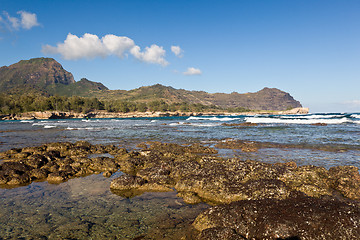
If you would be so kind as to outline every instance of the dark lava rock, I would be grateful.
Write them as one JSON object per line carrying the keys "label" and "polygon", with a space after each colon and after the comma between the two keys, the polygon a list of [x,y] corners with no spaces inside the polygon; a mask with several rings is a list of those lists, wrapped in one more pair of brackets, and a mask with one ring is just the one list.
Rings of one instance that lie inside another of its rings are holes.
{"label": "dark lava rock", "polygon": [[209,228],[202,231],[199,237],[199,240],[242,240],[246,240],[246,238],[236,233],[237,232],[233,229],[224,227],[216,227],[212,228]]}
{"label": "dark lava rock", "polygon": [[140,177],[126,174],[124,174],[119,177],[115,179],[111,182],[110,188],[112,192],[118,195],[125,197],[131,197],[142,194],[142,193],[152,191],[172,191],[172,189],[154,182],[150,182]]}
{"label": "dark lava rock", "polygon": [[359,170],[357,167],[351,166],[336,166],[338,167],[333,167],[329,169],[329,174],[333,181],[333,188],[337,189],[338,191],[346,197],[352,199],[360,199],[360,179]]}
{"label": "dark lava rock", "polygon": [[143,178],[135,176],[124,174],[119,177],[111,182],[111,186],[109,186],[113,189],[122,190],[128,190],[134,188],[139,188],[145,184],[146,182]]}
{"label": "dark lava rock", "polygon": [[[303,166],[299,167],[293,162],[272,164],[249,160],[245,161],[236,158],[228,159],[221,158],[215,155],[215,151],[197,144],[188,146],[166,143],[155,142],[138,145],[142,150],[138,152],[134,151],[116,158],[121,170],[133,176],[141,177],[149,183],[161,185],[165,187],[175,188],[187,203],[195,203],[200,200],[212,203],[228,203],[241,200],[276,199],[287,199],[292,191],[300,191],[310,196],[319,197],[325,195],[332,195],[336,192],[348,198],[357,199],[360,192],[360,176],[356,167],[345,167],[329,171],[322,167],[310,166]],[[139,189],[137,186],[132,189]]]}
{"label": "dark lava rock", "polygon": [[[113,173],[119,169],[119,165],[117,161],[127,154],[126,149],[120,149],[113,145],[93,145],[84,141],[80,141],[75,143],[63,142],[45,144],[39,147],[28,147],[21,149],[12,149],[1,153],[0,157],[4,160],[0,166],[0,184],[15,185],[19,185],[28,184],[35,180],[46,180],[50,182],[57,183],[65,181],[70,178],[82,176],[95,173],[105,172],[105,176],[109,177]],[[108,153],[108,150],[117,155],[118,159],[105,157],[91,158],[87,157],[94,153]]]}
{"label": "dark lava rock", "polygon": [[34,178],[35,179],[41,179],[39,180],[47,178],[48,174],[48,171],[44,169],[33,169],[30,173],[30,177]]}
{"label": "dark lava rock", "polygon": [[[193,224],[195,228],[201,232],[200,239],[310,239],[314,240],[319,239],[359,239],[360,235],[360,210],[358,206],[340,201],[335,199],[330,199],[307,197],[298,193],[296,197],[283,200],[266,199],[260,200],[246,200],[235,202],[229,204],[212,207],[206,210],[198,216]],[[223,233],[222,237],[218,238],[216,237]]]}

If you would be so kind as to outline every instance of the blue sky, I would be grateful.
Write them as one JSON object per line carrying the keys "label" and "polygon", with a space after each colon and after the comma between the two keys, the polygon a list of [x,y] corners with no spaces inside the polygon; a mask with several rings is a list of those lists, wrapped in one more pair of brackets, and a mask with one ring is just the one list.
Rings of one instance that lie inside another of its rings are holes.
{"label": "blue sky", "polygon": [[220,1],[204,0],[152,1],[148,0],[116,1],[79,1],[0,0],[0,66],[12,64],[20,60],[38,57],[52,57],[61,63],[66,70],[72,72],[77,81],[84,77],[97,82],[101,82],[111,89],[131,89],[158,83],[188,90],[203,90],[209,92],[255,92],[265,87],[274,87],[288,92],[312,112],[360,112],[360,1],[304,0],[262,0],[226,0]]}

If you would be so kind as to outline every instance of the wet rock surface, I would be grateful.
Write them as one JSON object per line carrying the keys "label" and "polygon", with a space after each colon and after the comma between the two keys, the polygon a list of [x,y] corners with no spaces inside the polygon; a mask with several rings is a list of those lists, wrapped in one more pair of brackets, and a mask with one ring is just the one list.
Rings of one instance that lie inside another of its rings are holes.
{"label": "wet rock surface", "polygon": [[269,199],[257,200],[247,200],[235,202],[229,204],[212,207],[206,210],[198,216],[193,224],[201,233],[199,239],[358,239],[360,235],[360,209],[356,204],[346,203],[335,199],[317,198],[309,197],[302,195],[282,200],[273,200]]}
{"label": "wet rock surface", "polygon": [[[112,190],[125,190],[136,189],[140,190],[153,189],[168,189],[175,188],[179,194],[187,203],[194,203],[202,201],[213,203],[228,203],[241,200],[266,199],[286,199],[294,191],[299,191],[309,196],[318,197],[325,195],[332,195],[336,193],[351,199],[360,199],[360,176],[356,167],[347,166],[335,167],[328,170],[322,167],[310,166],[298,166],[293,162],[272,164],[248,160],[244,161],[237,158],[226,159],[217,156],[215,149],[198,145],[183,146],[174,144],[152,142],[152,143],[138,145],[143,149],[137,152],[131,152],[126,155],[122,155],[122,160],[118,161],[122,171],[128,174],[129,176],[121,176],[118,180],[114,180],[111,185]],[[123,180],[133,179],[129,177],[135,175],[137,184]]]}
{"label": "wet rock surface", "polygon": [[[357,226],[359,222],[360,177],[358,168],[350,166],[333,167],[328,170],[322,167],[310,166],[298,166],[293,162],[271,164],[257,161],[234,158],[224,158],[219,156],[216,149],[198,144],[182,145],[170,143],[150,142],[139,144],[137,149],[131,151],[111,145],[93,145],[87,142],[82,141],[74,143],[51,143],[38,147],[31,147],[20,149],[14,149],[1,153],[0,178],[0,186],[19,186],[36,181],[47,181],[51,183],[58,183],[73,178],[101,172],[108,177],[120,169],[124,174],[111,181],[110,189],[115,194],[128,198],[150,191],[171,191],[176,190],[179,197],[183,198],[184,202],[192,204],[206,202],[214,205],[223,204],[209,209],[198,217],[194,224],[195,228],[201,232],[200,239],[270,239],[296,237],[303,239],[332,239],[336,238],[349,239],[354,236],[360,236]],[[229,144],[235,148],[240,146],[250,152],[254,144],[240,141]],[[88,157],[92,154],[105,154],[110,154],[114,157]],[[347,200],[352,198],[353,202]]]}
{"label": "wet rock surface", "polygon": [[[0,153],[3,162],[0,166],[0,184],[15,185],[27,184],[39,180],[46,180],[50,182],[62,182],[70,178],[103,172],[103,176],[110,176],[119,169],[126,174],[114,180],[110,186],[111,190],[169,191],[174,189],[190,203],[201,201],[217,203],[228,203],[241,200],[266,199],[286,199],[294,191],[301,192],[309,196],[318,197],[325,195],[339,194],[346,198],[353,199],[360,199],[360,177],[358,168],[350,166],[343,166],[333,167],[328,170],[322,167],[310,166],[298,166],[293,162],[272,164],[250,160],[244,160],[237,158],[223,158],[218,156],[216,149],[198,144],[188,145],[181,145],[169,143],[151,142],[138,145],[139,150],[130,151],[111,145],[92,145],[84,140],[74,143],[51,143],[38,147],[29,147],[21,149],[13,149]],[[96,154],[110,153],[114,158],[100,156],[94,157],[88,156]]]}
{"label": "wet rock surface", "polygon": [[75,143],[51,143],[38,147],[28,147],[21,149],[13,149],[0,153],[0,156],[3,162],[0,166],[0,184],[8,186],[26,185],[34,181],[47,181],[51,183],[59,183],[75,177],[85,176],[91,174],[103,172],[105,176],[110,176],[120,168],[116,158],[102,157],[89,158],[89,154],[98,154],[109,153],[114,155],[122,155],[127,153],[126,149],[118,148],[112,145],[93,145],[84,141],[80,141]]}
{"label": "wet rock surface", "polygon": [[[324,145],[308,144],[299,144],[277,143],[267,142],[249,141],[243,140],[225,139],[218,142],[215,147],[222,149],[236,149],[240,150],[244,152],[256,152],[260,149],[268,148],[289,149],[303,149],[318,150],[332,152],[345,152],[351,150],[360,150],[360,147],[358,146],[342,144],[333,145],[329,144]],[[249,123],[241,123],[246,127]],[[225,126],[235,126],[230,124]]]}

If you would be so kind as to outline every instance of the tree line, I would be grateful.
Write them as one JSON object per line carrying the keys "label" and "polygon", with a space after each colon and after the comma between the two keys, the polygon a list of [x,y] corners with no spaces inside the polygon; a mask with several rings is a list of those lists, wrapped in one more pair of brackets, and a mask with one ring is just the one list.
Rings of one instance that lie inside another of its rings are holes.
{"label": "tree line", "polygon": [[[122,112],[124,113],[138,111],[138,112],[155,111],[160,111],[165,112],[170,111],[199,112],[215,110],[226,110],[226,109],[222,109],[214,105],[205,105],[198,103],[188,103],[184,102],[180,103],[167,103],[163,100],[155,100],[147,102],[136,102],[121,100],[100,100],[95,97],[91,98],[75,96],[70,97],[60,96],[39,96],[31,95],[11,96],[0,94],[0,114],[11,114],[35,111],[60,111],[67,112],[72,111],[82,113],[87,113],[91,111],[101,110],[105,110],[109,112]],[[248,109],[242,108],[237,108],[235,109],[228,109],[231,112],[235,112],[248,111]]]}

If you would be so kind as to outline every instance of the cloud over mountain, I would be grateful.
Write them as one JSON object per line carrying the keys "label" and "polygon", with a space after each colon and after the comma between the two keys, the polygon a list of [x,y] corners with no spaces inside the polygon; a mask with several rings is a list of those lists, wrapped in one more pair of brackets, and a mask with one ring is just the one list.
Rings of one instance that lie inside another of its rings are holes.
{"label": "cloud over mountain", "polygon": [[159,64],[165,66],[169,64],[165,59],[166,51],[160,46],[154,44],[149,47],[145,47],[145,50],[141,51],[141,48],[130,38],[123,36],[118,36],[111,34],[106,35],[101,38],[94,34],[86,33],[81,37],[69,33],[63,43],[58,43],[56,47],[49,45],[43,45],[42,52],[46,54],[60,54],[64,59],[71,60],[75,60],[85,58],[90,59],[98,57],[105,57],[113,55],[122,58],[128,54],[128,53],[140,61],[148,63]]}

